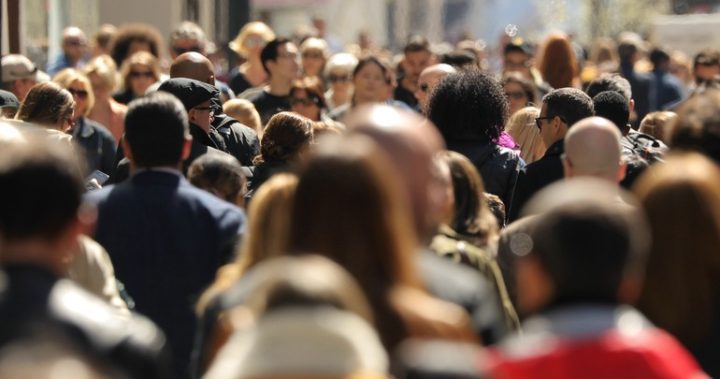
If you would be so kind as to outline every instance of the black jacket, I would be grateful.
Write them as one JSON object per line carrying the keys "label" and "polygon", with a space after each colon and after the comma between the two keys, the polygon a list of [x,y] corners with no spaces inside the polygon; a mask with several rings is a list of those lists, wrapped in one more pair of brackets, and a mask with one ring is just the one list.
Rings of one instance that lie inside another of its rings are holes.
{"label": "black jacket", "polygon": [[114,161],[116,152],[117,144],[109,131],[101,124],[91,120],[81,117],[76,122],[75,126],[70,133],[73,137],[74,141],[83,148],[88,173],[98,170],[109,175],[113,172],[115,165]]}
{"label": "black jacket", "polygon": [[212,125],[214,129],[222,138],[226,146],[225,152],[233,156],[244,166],[251,166],[253,158],[259,154],[260,150],[259,140],[255,131],[249,127],[230,117],[223,113],[216,114]]}
{"label": "black jacket", "polygon": [[521,171],[517,182],[517,186],[514,199],[508,213],[509,220],[513,221],[517,219],[522,208],[532,196],[544,187],[551,183],[564,177],[563,165],[561,157],[564,152],[564,140],[559,140],[551,145],[546,151],[542,158],[530,164]]}

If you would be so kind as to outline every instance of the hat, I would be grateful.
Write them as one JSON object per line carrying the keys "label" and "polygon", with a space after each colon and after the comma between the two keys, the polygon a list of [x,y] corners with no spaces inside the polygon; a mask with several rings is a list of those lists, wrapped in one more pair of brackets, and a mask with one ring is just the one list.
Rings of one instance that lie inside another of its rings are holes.
{"label": "hat", "polygon": [[13,108],[18,109],[20,105],[18,100],[16,96],[12,93],[4,90],[0,90],[0,108]]}
{"label": "hat", "polygon": [[218,91],[214,86],[197,80],[185,78],[173,78],[164,82],[159,86],[158,91],[162,91],[167,92],[175,96],[180,100],[187,111],[198,105],[215,97]]}
{"label": "hat", "polygon": [[37,81],[42,74],[34,64],[25,56],[16,54],[13,54],[2,57],[1,61],[2,71],[2,81],[6,82],[23,79],[31,78]]}
{"label": "hat", "polygon": [[529,56],[534,56],[534,49],[532,45],[528,42],[521,38],[517,37],[512,39],[505,45],[504,50],[504,55],[511,51],[521,51]]}

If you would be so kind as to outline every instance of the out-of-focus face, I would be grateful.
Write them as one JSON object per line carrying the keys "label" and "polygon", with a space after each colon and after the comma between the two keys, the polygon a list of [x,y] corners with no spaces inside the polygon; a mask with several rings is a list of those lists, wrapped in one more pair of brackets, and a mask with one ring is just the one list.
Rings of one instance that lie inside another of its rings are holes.
{"label": "out-of-focus face", "polygon": [[387,96],[387,89],[388,85],[386,82],[385,76],[381,68],[377,65],[373,63],[368,63],[361,68],[354,77],[353,82],[355,90],[355,95],[357,99],[373,102],[381,102],[385,100]]}
{"label": "out-of-focus face", "polygon": [[71,58],[71,60],[76,61],[82,58],[86,54],[87,50],[87,44],[83,36],[74,36],[66,38],[63,42],[63,50],[65,54]]}
{"label": "out-of-focus face", "polygon": [[532,64],[531,59],[527,54],[517,51],[510,51],[504,55],[504,62],[503,73],[512,72],[519,72],[528,79],[532,79],[530,68]]}
{"label": "out-of-focus face", "polygon": [[87,109],[88,88],[79,80],[75,80],[66,88],[73,96],[75,103],[75,110],[74,119],[76,120],[84,115]]}
{"label": "out-of-focus face", "polygon": [[254,33],[250,33],[243,41],[243,48],[247,53],[248,57],[259,57],[260,53],[267,43],[267,41],[260,34]]}
{"label": "out-of-focus face", "polygon": [[189,121],[207,132],[210,128],[211,122],[213,121],[214,117],[210,100],[208,100],[192,108],[188,113]]}
{"label": "out-of-focus face", "polygon": [[322,50],[310,48],[306,48],[302,53],[302,65],[303,71],[305,76],[320,76],[323,68],[325,64],[325,57]]}
{"label": "out-of-focus face", "polygon": [[317,103],[318,99],[312,96],[306,91],[302,89],[296,89],[291,94],[290,101],[291,107],[291,111],[295,112],[314,121],[320,121],[320,116],[321,108]]}
{"label": "out-of-focus face", "polygon": [[271,71],[271,75],[273,78],[278,77],[288,81],[294,80],[300,76],[300,68],[301,70],[300,60],[297,47],[292,43],[287,43],[282,45],[278,46],[278,52],[276,60],[274,62],[270,61],[268,65]]}
{"label": "out-of-focus face", "polygon": [[446,74],[441,72],[428,72],[430,73],[421,74],[418,80],[418,85],[416,90],[414,94],[420,105],[423,113],[427,114],[428,109],[427,108],[430,98],[431,93],[440,81]]}
{"label": "out-of-focus face", "polygon": [[197,52],[201,54],[205,55],[205,52],[199,41],[195,39],[185,38],[181,38],[176,40],[175,40],[171,49],[171,56],[174,60],[178,56],[184,53],[189,52]]}
{"label": "out-of-focus face", "polygon": [[408,82],[417,83],[419,77],[423,70],[432,64],[432,53],[425,51],[420,51],[416,52],[410,52],[405,54],[403,61],[403,68],[405,72],[405,77]]}
{"label": "out-of-focus face", "polygon": [[145,92],[157,79],[153,71],[149,66],[141,64],[133,64],[128,74],[129,78],[130,89],[135,96],[143,96]]}
{"label": "out-of-focus face", "polygon": [[694,76],[697,84],[703,81],[707,81],[711,80],[720,74],[720,65],[702,65],[700,64],[695,66],[694,72]]}
{"label": "out-of-focus face", "polygon": [[526,95],[521,85],[517,83],[510,82],[505,84],[504,89],[506,97],[508,101],[509,107],[509,115],[511,116],[520,109],[524,107],[528,104],[529,100]]}

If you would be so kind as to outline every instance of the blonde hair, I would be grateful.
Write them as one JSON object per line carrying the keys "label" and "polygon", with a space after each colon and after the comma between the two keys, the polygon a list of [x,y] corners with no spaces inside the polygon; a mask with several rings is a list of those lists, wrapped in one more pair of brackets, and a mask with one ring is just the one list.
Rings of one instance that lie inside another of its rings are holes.
{"label": "blonde hair", "polygon": [[639,130],[641,132],[652,136],[666,143],[668,142],[669,138],[668,128],[677,117],[676,113],[668,111],[659,111],[655,112],[652,112],[646,115],[641,122]]}
{"label": "blonde hair", "polygon": [[517,111],[509,120],[506,127],[508,133],[520,147],[521,151],[521,156],[524,161],[529,164],[541,158],[547,148],[542,140],[538,129],[535,124],[535,119],[540,113],[540,109],[533,107],[526,107]]}
{"label": "blonde hair", "polygon": [[95,74],[100,78],[104,85],[110,92],[114,92],[117,88],[118,82],[118,76],[117,67],[112,58],[108,55],[101,55],[94,58],[87,64],[83,70],[84,74],[89,77],[91,74]]}
{"label": "blonde hair", "polygon": [[87,93],[86,104],[86,108],[82,116],[87,117],[94,106],[95,102],[94,92],[90,81],[86,76],[76,69],[68,68],[59,72],[54,76],[53,81],[67,90],[76,80],[82,83],[84,88]]}
{"label": "blonde hair", "polygon": [[276,38],[275,34],[271,28],[263,22],[256,21],[245,24],[233,41],[228,44],[231,50],[232,50],[242,57],[247,57],[247,51],[244,46],[244,42],[250,34],[258,34],[266,43],[271,41]]}
{"label": "blonde hair", "polygon": [[252,102],[245,99],[231,99],[223,104],[223,112],[229,116],[235,119],[254,130],[255,130],[259,137],[262,135],[262,125],[260,117]]}
{"label": "blonde hair", "polygon": [[130,73],[133,65],[143,65],[149,67],[153,73],[156,82],[160,79],[161,73],[158,59],[152,54],[146,51],[138,51],[125,60],[122,65],[120,72],[123,79],[123,85],[125,89],[130,89]]}

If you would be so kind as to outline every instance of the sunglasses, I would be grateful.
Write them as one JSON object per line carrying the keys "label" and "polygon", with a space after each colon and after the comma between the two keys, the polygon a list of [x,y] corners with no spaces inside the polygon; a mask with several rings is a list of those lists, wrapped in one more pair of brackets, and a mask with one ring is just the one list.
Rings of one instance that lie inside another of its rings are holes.
{"label": "sunglasses", "polygon": [[302,54],[302,58],[307,59],[321,59],[323,58],[323,54],[319,52],[303,52]]}
{"label": "sunglasses", "polygon": [[507,92],[505,93],[506,97],[511,98],[516,100],[520,100],[526,97],[525,93],[523,92]]}
{"label": "sunglasses", "polygon": [[331,82],[349,82],[351,79],[349,75],[329,75],[327,79]]}
{"label": "sunglasses", "polygon": [[130,77],[135,78],[143,77],[148,78],[154,78],[155,76],[153,72],[151,71],[142,71],[144,72],[136,71],[131,71],[129,74]]}
{"label": "sunglasses", "polygon": [[186,48],[178,47],[174,47],[173,50],[177,55],[180,55],[189,52],[200,52],[201,50],[199,46],[191,46],[193,47]]}
{"label": "sunglasses", "polygon": [[558,117],[563,123],[567,123],[563,117],[557,116],[547,116],[545,117],[539,117],[535,118],[535,123],[538,129],[542,129],[542,120],[550,120],[556,118],[554,117]]}
{"label": "sunglasses", "polygon": [[290,101],[291,106],[300,105],[307,106],[316,105],[318,104],[318,100],[313,98],[302,98],[292,97]]}
{"label": "sunglasses", "polygon": [[69,88],[69,89],[66,90],[72,94],[72,95],[81,99],[86,99],[88,95],[88,91],[84,90],[78,90]]}

